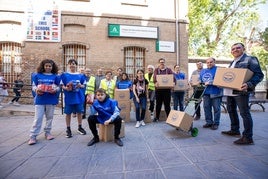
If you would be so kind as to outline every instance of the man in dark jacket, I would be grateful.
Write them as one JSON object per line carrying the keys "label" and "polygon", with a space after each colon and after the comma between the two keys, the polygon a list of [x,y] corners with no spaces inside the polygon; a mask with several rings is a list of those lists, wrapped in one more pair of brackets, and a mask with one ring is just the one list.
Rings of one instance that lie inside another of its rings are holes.
{"label": "man in dark jacket", "polygon": [[243,120],[244,130],[240,139],[234,141],[234,144],[245,145],[254,144],[252,137],[253,135],[253,122],[249,106],[249,93],[252,92],[257,84],[262,81],[264,75],[261,70],[259,62],[257,58],[252,56],[248,56],[245,52],[244,44],[240,43],[235,43],[231,48],[231,53],[235,59],[230,64],[229,68],[245,68],[250,70],[254,73],[250,80],[241,85],[241,91],[237,91],[230,89],[224,89],[224,93],[227,97],[227,108],[231,122],[231,130],[227,131],[222,131],[222,134],[233,136],[240,136],[239,125],[239,118],[237,112],[237,105],[240,111],[240,115]]}

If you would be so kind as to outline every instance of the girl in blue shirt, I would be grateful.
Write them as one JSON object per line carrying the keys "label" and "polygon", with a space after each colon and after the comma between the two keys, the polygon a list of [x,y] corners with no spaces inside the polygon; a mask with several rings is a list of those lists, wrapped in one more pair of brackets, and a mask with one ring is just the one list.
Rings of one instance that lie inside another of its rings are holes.
{"label": "girl in blue shirt", "polygon": [[117,82],[116,87],[118,89],[129,89],[130,91],[130,99],[134,98],[133,97],[132,85],[132,81],[131,80],[130,81],[128,76],[127,73],[122,73],[122,77],[121,80],[120,80]]}
{"label": "girl in blue shirt", "polygon": [[46,117],[46,123],[44,128],[45,136],[46,140],[51,140],[55,138],[51,134],[52,122],[54,113],[55,105],[58,104],[58,98],[57,91],[59,91],[59,84],[60,80],[57,74],[58,68],[54,61],[49,59],[46,59],[42,61],[37,69],[37,73],[32,76],[32,91],[36,94],[34,98],[35,112],[35,118],[32,126],[30,132],[30,139],[28,143],[30,145],[36,144],[37,141],[36,138],[39,133],[41,129],[44,114]]}

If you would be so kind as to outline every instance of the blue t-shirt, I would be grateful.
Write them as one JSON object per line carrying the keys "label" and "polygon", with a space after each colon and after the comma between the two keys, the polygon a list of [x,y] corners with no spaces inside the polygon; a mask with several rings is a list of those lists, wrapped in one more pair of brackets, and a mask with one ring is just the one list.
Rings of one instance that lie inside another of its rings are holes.
{"label": "blue t-shirt", "polygon": [[176,80],[181,80],[185,79],[185,74],[180,72],[178,73],[174,73],[174,76]]}
{"label": "blue t-shirt", "polygon": [[205,83],[208,82],[209,84],[209,86],[208,84],[204,93],[205,94],[210,94],[208,95],[214,94],[218,94],[222,93],[222,89],[218,87],[213,85],[214,78],[217,68],[215,65],[214,67],[207,69],[209,68],[203,69],[202,69],[200,73],[200,77],[201,83]]}
{"label": "blue t-shirt", "polygon": [[73,87],[73,90],[71,91],[63,90],[64,92],[65,98],[64,96],[64,101],[66,105],[77,104],[83,104],[85,99],[85,89],[83,88],[76,88],[76,85],[79,83],[85,86],[86,85],[86,81],[84,75],[79,73],[72,73],[66,72],[61,75],[61,80],[60,84],[63,84],[65,87],[68,84],[72,83]]}
{"label": "blue t-shirt", "polygon": [[59,85],[60,84],[60,80],[59,76],[55,74],[35,73],[32,76],[32,81],[33,91],[37,88],[42,88],[43,91],[45,91],[44,94],[40,95],[36,95],[36,93],[34,99],[34,104],[37,105],[54,105],[58,104],[58,93],[52,94],[46,91],[52,88],[56,89]]}

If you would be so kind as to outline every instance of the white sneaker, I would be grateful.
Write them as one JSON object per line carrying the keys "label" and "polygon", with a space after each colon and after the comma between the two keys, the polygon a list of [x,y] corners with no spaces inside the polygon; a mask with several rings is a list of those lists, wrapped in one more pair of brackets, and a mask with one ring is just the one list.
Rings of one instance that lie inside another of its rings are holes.
{"label": "white sneaker", "polygon": [[150,116],[153,121],[154,118],[154,114],[155,113],[151,112]]}
{"label": "white sneaker", "polygon": [[18,102],[14,102],[13,105],[17,106],[21,106],[20,105]]}
{"label": "white sneaker", "polygon": [[8,102],[9,105],[14,103],[11,101]]}
{"label": "white sneaker", "polygon": [[143,126],[147,125],[146,124],[145,125],[144,120],[143,120],[139,123]]}
{"label": "white sneaker", "polygon": [[137,128],[139,128],[141,124],[138,120],[135,126]]}

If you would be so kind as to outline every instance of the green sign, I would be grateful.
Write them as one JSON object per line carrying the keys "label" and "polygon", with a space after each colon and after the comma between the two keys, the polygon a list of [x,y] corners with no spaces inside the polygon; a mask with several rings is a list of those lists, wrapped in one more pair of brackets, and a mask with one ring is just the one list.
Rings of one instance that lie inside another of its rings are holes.
{"label": "green sign", "polygon": [[108,36],[115,37],[119,37],[120,35],[120,25],[118,24],[109,24],[108,29]]}

